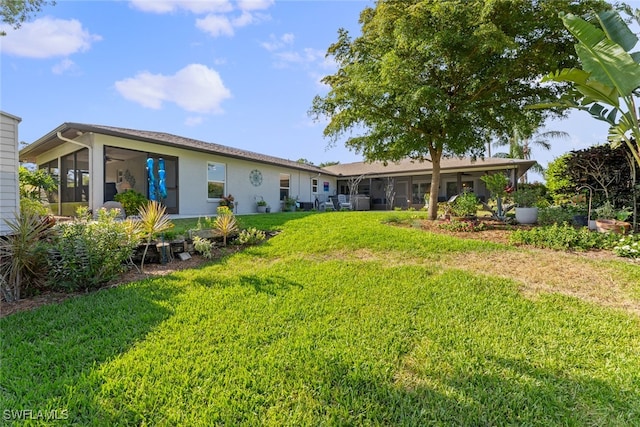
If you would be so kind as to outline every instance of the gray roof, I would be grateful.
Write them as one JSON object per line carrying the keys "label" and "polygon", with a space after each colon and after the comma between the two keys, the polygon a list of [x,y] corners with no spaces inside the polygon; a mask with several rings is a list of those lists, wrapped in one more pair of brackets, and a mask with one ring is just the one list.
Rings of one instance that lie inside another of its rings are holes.
{"label": "gray roof", "polygon": [[182,148],[239,159],[252,161],[317,173],[321,172],[326,173],[328,172],[316,166],[236,148],[202,141],[161,132],[147,131],[99,125],[75,123],[64,123],[55,129],[20,151],[20,160],[31,160],[40,154],[49,150],[63,142],[56,136],[59,131],[63,137],[71,139],[76,138],[81,133],[91,132],[162,145]]}
{"label": "gray roof", "polygon": [[[401,176],[421,174],[431,174],[432,169],[430,161],[420,161],[407,159],[397,162],[359,162],[333,165],[323,168],[298,162],[218,144],[206,142],[161,132],[147,131],[107,126],[76,123],[69,122],[61,125],[20,151],[20,160],[34,161],[36,156],[55,147],[63,142],[57,135],[59,131],[64,138],[74,139],[81,133],[91,132],[168,146],[181,148],[245,160],[247,160],[317,173],[321,172],[343,177],[359,176],[364,174],[369,177]],[[536,162],[532,160],[506,159],[502,158],[488,158],[475,160],[455,157],[456,158],[443,158],[441,162],[441,173],[467,172],[474,171],[480,172],[493,170],[518,169],[518,177],[523,174]]]}
{"label": "gray roof", "polygon": [[[407,159],[396,162],[358,162],[328,166],[324,169],[340,176],[347,177],[365,175],[369,177],[404,176],[420,174],[432,174],[432,163],[428,160],[423,161]],[[454,157],[452,158],[443,158],[441,161],[441,173],[471,172],[472,171],[480,172],[510,169],[518,169],[518,176],[522,175],[536,162],[533,160],[526,160],[502,158],[495,158],[473,159],[466,157],[462,158]]]}

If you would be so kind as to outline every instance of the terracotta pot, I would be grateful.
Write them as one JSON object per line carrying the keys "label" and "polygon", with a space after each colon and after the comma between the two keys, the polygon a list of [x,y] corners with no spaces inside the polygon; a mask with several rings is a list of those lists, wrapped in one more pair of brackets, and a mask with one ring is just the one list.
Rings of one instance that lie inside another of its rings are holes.
{"label": "terracotta pot", "polygon": [[596,222],[596,227],[599,232],[612,232],[622,234],[626,234],[630,230],[631,224],[627,222],[610,219],[597,219]]}

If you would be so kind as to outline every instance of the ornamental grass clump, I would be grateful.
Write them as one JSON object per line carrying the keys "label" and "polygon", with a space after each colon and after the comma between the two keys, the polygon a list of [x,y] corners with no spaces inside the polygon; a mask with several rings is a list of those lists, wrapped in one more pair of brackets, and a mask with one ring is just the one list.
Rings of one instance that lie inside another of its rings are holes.
{"label": "ornamental grass clump", "polygon": [[217,216],[214,221],[214,228],[220,233],[223,238],[223,245],[226,246],[227,244],[227,238],[238,230],[237,221],[232,211],[228,207],[224,206],[220,206],[217,210]]}
{"label": "ornamental grass clump", "polygon": [[149,203],[139,208],[139,217],[138,226],[140,231],[146,240],[146,244],[141,262],[141,271],[144,271],[144,262],[151,240],[157,235],[173,227],[173,224],[166,213],[166,208],[157,201],[150,201]]}

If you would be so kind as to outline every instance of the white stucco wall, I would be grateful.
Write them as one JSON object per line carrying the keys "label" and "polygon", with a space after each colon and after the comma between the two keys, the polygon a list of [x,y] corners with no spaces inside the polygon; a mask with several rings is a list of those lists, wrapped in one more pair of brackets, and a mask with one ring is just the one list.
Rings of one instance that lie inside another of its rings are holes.
{"label": "white stucco wall", "polygon": [[[94,165],[92,181],[93,198],[98,208],[103,200],[103,183],[102,178],[104,174],[102,159],[105,146],[117,147],[154,153],[162,155],[178,157],[178,170],[179,216],[202,216],[215,214],[218,205],[217,201],[207,199],[207,162],[225,163],[226,167],[226,193],[233,195],[237,204],[236,213],[243,214],[256,212],[255,202],[262,197],[271,207],[273,212],[280,211],[280,173],[290,174],[290,195],[304,202],[313,202],[316,196],[311,194],[311,179],[315,177],[319,178],[319,191],[322,196],[335,194],[335,178],[327,175],[321,175],[284,167],[182,149],[98,134],[93,135]],[[263,180],[260,186],[252,185],[249,178],[250,172],[255,169],[261,170]],[[323,186],[324,181],[329,182],[329,191],[325,193]]]}
{"label": "white stucco wall", "polygon": [[7,234],[10,230],[4,220],[12,221],[19,212],[20,204],[19,205],[18,172],[18,126],[21,118],[0,111],[0,234]]}

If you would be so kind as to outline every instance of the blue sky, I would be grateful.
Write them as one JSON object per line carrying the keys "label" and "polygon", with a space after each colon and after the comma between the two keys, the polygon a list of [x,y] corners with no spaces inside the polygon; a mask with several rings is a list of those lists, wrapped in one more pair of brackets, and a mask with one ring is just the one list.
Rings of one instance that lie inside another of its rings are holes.
{"label": "blue sky", "polygon": [[[374,1],[367,0],[317,1],[230,0],[200,1],[171,0],[69,1],[61,0],[54,6],[49,6],[18,30],[4,28],[8,35],[0,39],[0,110],[22,117],[19,140],[31,143],[64,122],[77,122],[165,132],[295,160],[305,158],[316,164],[329,161],[351,162],[361,160],[360,156],[346,149],[341,142],[331,149],[322,134],[324,123],[314,123],[307,113],[314,96],[328,91],[319,81],[322,77],[335,71],[335,64],[325,58],[327,47],[337,39],[338,28],[348,29],[354,36],[359,33],[359,12]],[[566,151],[583,148],[606,141],[607,127],[583,113],[573,113],[569,119],[548,124],[546,129],[567,131],[571,136],[568,140],[554,140],[551,152],[534,151],[534,157],[544,165]]]}

